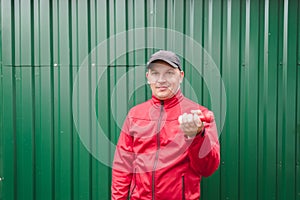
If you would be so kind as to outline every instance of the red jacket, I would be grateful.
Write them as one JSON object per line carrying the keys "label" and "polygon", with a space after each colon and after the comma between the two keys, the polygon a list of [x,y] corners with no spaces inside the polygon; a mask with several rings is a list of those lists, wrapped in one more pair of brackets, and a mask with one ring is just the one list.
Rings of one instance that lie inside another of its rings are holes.
{"label": "red jacket", "polygon": [[[209,176],[215,172],[219,166],[220,160],[218,136],[213,113],[206,108],[197,104],[186,98],[185,99],[180,90],[175,96],[170,99],[163,101],[159,100],[153,96],[150,100],[134,107],[130,110],[124,123],[119,139],[115,153],[112,174],[112,200],[127,200],[129,195],[131,200],[178,200],[183,199],[190,200],[199,199],[200,195],[200,182],[202,176]],[[178,117],[182,114],[196,109],[200,109],[204,115],[199,118],[204,122],[205,126],[204,131],[193,138],[187,138],[183,133],[179,127]]]}

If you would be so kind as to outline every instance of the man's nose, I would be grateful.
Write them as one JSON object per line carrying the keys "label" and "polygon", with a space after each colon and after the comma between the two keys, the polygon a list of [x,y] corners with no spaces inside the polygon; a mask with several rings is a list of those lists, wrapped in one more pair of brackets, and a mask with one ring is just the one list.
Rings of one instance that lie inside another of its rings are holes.
{"label": "man's nose", "polygon": [[162,75],[160,76],[159,77],[157,81],[160,82],[165,82],[166,80],[164,76]]}
{"label": "man's nose", "polygon": [[159,76],[157,81],[160,82],[165,82],[166,80],[165,76],[163,75],[161,75]]}

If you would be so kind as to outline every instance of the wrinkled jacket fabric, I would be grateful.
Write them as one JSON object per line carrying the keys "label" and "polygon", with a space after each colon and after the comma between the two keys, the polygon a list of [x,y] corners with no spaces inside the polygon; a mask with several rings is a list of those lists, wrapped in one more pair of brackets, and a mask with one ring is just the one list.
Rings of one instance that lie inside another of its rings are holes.
{"label": "wrinkled jacket fabric", "polygon": [[[129,195],[131,200],[178,200],[183,199],[190,200],[199,199],[200,195],[200,183],[202,176],[209,176],[215,172],[219,165],[220,160],[218,136],[213,113],[206,108],[184,97],[180,90],[178,93],[170,99],[163,101],[159,100],[153,96],[151,99],[134,107],[129,111],[120,134],[115,153],[112,172],[112,200],[127,200]],[[178,118],[181,114],[190,112],[199,109],[204,113],[199,118],[204,122],[205,130],[193,138],[187,138],[179,126]]]}

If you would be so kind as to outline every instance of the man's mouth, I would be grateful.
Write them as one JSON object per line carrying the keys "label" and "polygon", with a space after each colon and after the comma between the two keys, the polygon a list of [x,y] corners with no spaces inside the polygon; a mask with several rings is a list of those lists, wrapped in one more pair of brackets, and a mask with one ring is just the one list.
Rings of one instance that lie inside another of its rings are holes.
{"label": "man's mouth", "polygon": [[168,89],[170,87],[166,86],[159,86],[155,88],[160,89],[164,90],[162,89]]}

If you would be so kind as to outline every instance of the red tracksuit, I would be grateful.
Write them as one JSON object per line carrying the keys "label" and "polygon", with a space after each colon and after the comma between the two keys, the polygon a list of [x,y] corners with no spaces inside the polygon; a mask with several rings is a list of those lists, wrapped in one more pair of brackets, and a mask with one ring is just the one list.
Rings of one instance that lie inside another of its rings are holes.
{"label": "red tracksuit", "polygon": [[[206,108],[184,97],[180,90],[177,94],[170,99],[162,101],[153,96],[151,99],[134,107],[129,111],[121,131],[115,154],[112,173],[112,200],[127,200],[128,196],[133,200],[178,200],[182,199],[191,200],[198,200],[200,196],[200,182],[202,176],[209,176],[218,169],[220,161],[219,144],[217,131],[213,113]],[[204,113],[199,117],[204,123],[204,130],[193,138],[187,138],[179,126],[178,118],[181,114],[190,112],[199,109]]]}

